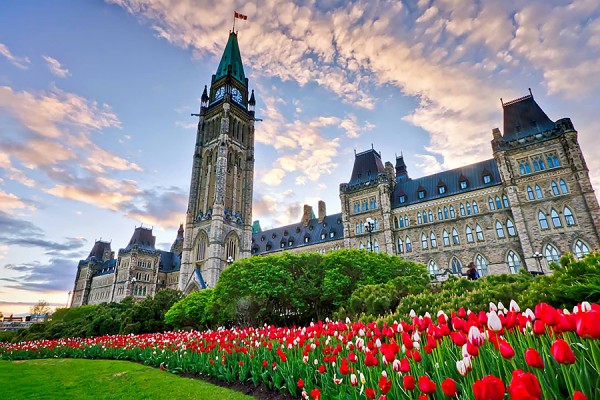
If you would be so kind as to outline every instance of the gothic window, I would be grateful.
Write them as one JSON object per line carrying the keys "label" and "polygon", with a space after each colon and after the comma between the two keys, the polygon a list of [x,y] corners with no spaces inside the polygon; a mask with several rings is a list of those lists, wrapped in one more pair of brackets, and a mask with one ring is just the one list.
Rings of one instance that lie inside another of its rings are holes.
{"label": "gothic window", "polygon": [[374,228],[374,230],[379,230],[378,220],[376,217],[373,222]]}
{"label": "gothic window", "polygon": [[428,272],[432,275],[437,275],[439,271],[439,269],[437,264],[433,259],[429,261],[428,264],[427,269],[428,267]]}
{"label": "gothic window", "polygon": [[556,228],[562,227],[562,223],[560,217],[555,209],[552,209],[551,212],[551,217],[553,225]]}
{"label": "gothic window", "polygon": [[378,241],[376,238],[373,243],[373,248],[375,253],[379,253],[380,250]]}
{"label": "gothic window", "polygon": [[204,237],[202,237],[198,240],[197,244],[196,255],[196,259],[197,261],[204,260],[205,256],[206,245],[206,241]]}
{"label": "gothic window", "polygon": [[560,188],[563,194],[568,194],[569,192],[568,188],[564,180],[562,178],[559,183],[560,184]]}
{"label": "gothic window", "polygon": [[372,197],[370,200],[370,209],[377,209],[377,202],[376,197]]}
{"label": "gothic window", "polygon": [[423,223],[427,223],[428,221],[428,217],[426,212],[424,211],[423,210],[422,215]]}
{"label": "gothic window", "polygon": [[437,248],[437,239],[435,233],[431,232],[430,237],[431,247],[433,248]]}
{"label": "gothic window", "polygon": [[[232,234],[233,235],[230,235],[226,242],[226,259],[230,259],[233,260],[237,259],[238,244],[238,240],[236,235]],[[284,245],[285,245],[283,241],[282,243]]]}
{"label": "gothic window", "polygon": [[473,201],[472,206],[473,204],[473,210],[474,214],[479,214],[479,209],[478,205],[476,201]]}
{"label": "gothic window", "polygon": [[449,246],[450,244],[449,234],[446,229],[445,231],[444,229],[443,234],[443,240],[444,246]]}
{"label": "gothic window", "polygon": [[585,255],[589,254],[589,248],[582,240],[578,239],[574,242],[573,248],[573,252],[577,258],[578,259],[582,259]]}
{"label": "gothic window", "polygon": [[428,244],[427,237],[424,232],[423,234],[422,232],[421,241],[422,245],[422,249],[426,249],[428,248]]}
{"label": "gothic window", "polygon": [[465,208],[463,203],[460,203],[459,210],[460,210],[460,214],[461,216],[465,216],[466,215]]}
{"label": "gothic window", "polygon": [[411,252],[412,250],[412,243],[409,237],[407,236],[406,235],[405,244],[406,252]]}
{"label": "gothic window", "polygon": [[478,241],[483,241],[484,239],[483,232],[481,227],[478,223],[476,226],[475,232],[476,230],[476,236]]}
{"label": "gothic window", "polygon": [[546,161],[548,165],[548,168],[555,168],[560,167],[560,161],[555,151],[551,153],[547,153],[546,156]]}
{"label": "gothic window", "polygon": [[496,195],[495,200],[496,208],[499,209],[503,208],[502,207],[502,203],[499,197],[497,196]]}
{"label": "gothic window", "polygon": [[498,239],[499,238],[504,238],[505,236],[504,228],[502,223],[500,221],[496,221],[495,226],[496,231]]}
{"label": "gothic window", "polygon": [[359,250],[363,250],[364,248],[364,246],[362,242],[360,242],[359,246]]}
{"label": "gothic window", "polygon": [[448,211],[447,207],[444,207],[444,219],[448,219],[449,217]]}
{"label": "gothic window", "polygon": [[450,206],[449,209],[450,213],[450,217],[453,218],[457,217],[456,216],[455,210],[454,210],[453,206]]}
{"label": "gothic window", "polygon": [[510,219],[508,219],[506,223],[506,225],[508,236],[512,237],[516,236],[516,232],[513,221]]}
{"label": "gothic window", "polygon": [[304,243],[309,243],[310,239],[310,237],[307,233],[304,237]]}
{"label": "gothic window", "polygon": [[551,244],[547,244],[544,249],[544,255],[548,263],[549,263],[553,262],[558,263],[560,256],[559,258],[559,253],[556,247],[555,247]]}
{"label": "gothic window", "polygon": [[508,208],[510,205],[508,198],[506,195],[503,195],[502,198],[503,204],[505,208]]}
{"label": "gothic window", "polygon": [[439,207],[437,211],[438,215],[438,220],[440,221],[444,219],[443,216],[442,210]]}
{"label": "gothic window", "polygon": [[452,230],[452,234],[453,244],[456,245],[460,244],[460,241],[458,233],[456,229],[454,227]]}
{"label": "gothic window", "polygon": [[541,229],[549,229],[548,221],[544,212],[540,210],[538,213],[538,219]]}
{"label": "gothic window", "polygon": [[467,226],[466,229],[466,238],[468,243],[472,243],[474,242],[474,238],[472,230],[470,226]]}
{"label": "gothic window", "polygon": [[489,210],[491,211],[495,210],[495,204],[492,198],[490,197],[488,198],[488,202]]}
{"label": "gothic window", "polygon": [[520,174],[523,175],[529,174],[532,172],[531,167],[528,160],[526,159],[522,159],[524,160],[519,160],[519,166]]}
{"label": "gothic window", "polygon": [[394,225],[395,229],[399,229],[398,217],[394,217]]}
{"label": "gothic window", "polygon": [[507,255],[507,264],[509,268],[510,273],[515,274],[519,272],[521,266],[521,262],[520,258],[514,251],[510,250]]}
{"label": "gothic window", "polygon": [[556,196],[560,195],[559,189],[558,186],[555,181],[552,181],[551,184],[551,189],[554,196]]}
{"label": "gothic window", "polygon": [[364,224],[365,223],[361,222],[359,224],[359,231],[362,235],[364,232]]}
{"label": "gothic window", "polygon": [[529,200],[533,200],[535,199],[533,190],[529,185],[527,188],[527,192],[528,198]]}
{"label": "gothic window", "polygon": [[472,213],[471,204],[468,202],[466,202],[465,207],[466,205],[466,209],[467,215],[471,215]]}
{"label": "gothic window", "polygon": [[428,211],[428,216],[429,222],[433,222],[434,221],[433,214],[431,210]]}
{"label": "gothic window", "polygon": [[371,251],[371,242],[372,241],[368,240],[366,246],[367,251]]}
{"label": "gothic window", "polygon": [[369,205],[367,200],[362,200],[362,202],[361,211],[365,211],[369,210]]}
{"label": "gothic window", "polygon": [[418,224],[422,224],[423,223],[423,219],[421,214],[419,213],[417,213],[417,220]]}
{"label": "gothic window", "polygon": [[355,230],[356,234],[359,234],[360,232],[360,226],[358,222],[357,222],[355,226]]}
{"label": "gothic window", "polygon": [[360,203],[358,202],[354,202],[353,209],[354,213],[359,213],[360,211]]}
{"label": "gothic window", "polygon": [[404,216],[404,221],[405,227],[409,227],[409,219],[407,215]]}
{"label": "gothic window", "polygon": [[574,218],[573,213],[569,207],[567,206],[565,206],[563,212],[563,213],[565,220],[567,226],[570,226],[575,225],[575,221]]}
{"label": "gothic window", "polygon": [[480,254],[478,254],[475,259],[475,263],[480,276],[486,276],[488,273],[487,262],[485,258]]}
{"label": "gothic window", "polygon": [[546,169],[545,163],[543,158],[540,154],[540,156],[537,156],[533,157],[532,162],[533,160],[533,165],[534,171],[542,171]]}
{"label": "gothic window", "polygon": [[397,247],[398,253],[403,253],[404,251],[404,247],[403,240],[400,238],[398,238],[398,242]]}
{"label": "gothic window", "polygon": [[405,225],[404,220],[402,216],[398,217],[398,222],[399,228],[403,228]]}
{"label": "gothic window", "polygon": [[535,187],[536,197],[539,199],[544,198],[543,193],[539,185],[536,184]]}
{"label": "gothic window", "polygon": [[450,263],[450,269],[453,274],[461,274],[462,272],[462,265],[458,258],[454,257],[453,257]]}

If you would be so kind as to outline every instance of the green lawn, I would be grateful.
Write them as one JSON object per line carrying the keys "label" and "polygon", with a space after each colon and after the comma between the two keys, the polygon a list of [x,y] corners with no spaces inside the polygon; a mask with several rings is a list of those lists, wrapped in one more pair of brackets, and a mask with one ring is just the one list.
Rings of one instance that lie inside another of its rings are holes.
{"label": "green lawn", "polygon": [[123,361],[68,359],[43,359],[13,362],[0,361],[0,398],[5,399],[139,399],[190,399],[249,400],[253,398],[234,391],[210,384],[200,380],[184,378],[153,368],[134,363]]}

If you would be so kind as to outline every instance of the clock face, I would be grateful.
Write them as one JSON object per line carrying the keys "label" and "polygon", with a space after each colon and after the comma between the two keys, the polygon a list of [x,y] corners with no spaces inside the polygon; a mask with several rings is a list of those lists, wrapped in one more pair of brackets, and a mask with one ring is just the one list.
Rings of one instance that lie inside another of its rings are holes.
{"label": "clock face", "polygon": [[215,101],[220,100],[224,97],[225,91],[225,87],[221,86],[223,87],[219,87],[215,93]]}
{"label": "clock face", "polygon": [[242,94],[238,89],[234,87],[232,90],[232,99],[239,104],[242,104],[243,100],[243,98]]}

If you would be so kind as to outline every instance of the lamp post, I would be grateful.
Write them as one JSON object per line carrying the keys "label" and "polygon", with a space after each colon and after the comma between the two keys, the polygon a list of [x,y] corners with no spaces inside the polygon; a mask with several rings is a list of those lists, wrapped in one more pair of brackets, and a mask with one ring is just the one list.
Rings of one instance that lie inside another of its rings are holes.
{"label": "lamp post", "polygon": [[226,261],[227,265],[229,266],[234,262],[234,258],[231,256],[229,256]]}
{"label": "lamp post", "polygon": [[541,261],[544,256],[540,253],[536,251],[537,252],[534,252],[532,256],[535,260],[536,259],[540,273],[543,273],[543,269],[542,266]]}
{"label": "lamp post", "polygon": [[374,221],[372,218],[368,217],[365,222],[366,222],[365,228],[366,228],[369,233],[369,243],[371,252],[375,251],[374,250],[373,248],[372,233],[375,227],[374,222]]}
{"label": "lamp post", "polygon": [[134,291],[134,287],[137,281],[136,277],[132,277],[130,283],[131,281],[131,287],[132,297],[135,296]]}

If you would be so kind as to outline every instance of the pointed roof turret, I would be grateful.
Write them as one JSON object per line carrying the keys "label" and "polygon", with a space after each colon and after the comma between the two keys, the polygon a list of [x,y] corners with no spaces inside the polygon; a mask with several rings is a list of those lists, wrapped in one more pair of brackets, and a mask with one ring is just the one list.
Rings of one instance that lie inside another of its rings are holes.
{"label": "pointed roof turret", "polygon": [[503,134],[504,140],[513,140],[522,138],[555,128],[555,123],[551,121],[535,100],[530,89],[530,94],[512,101],[502,103],[504,114],[504,130]]}
{"label": "pointed roof turret", "polygon": [[207,89],[207,85],[205,85],[201,98],[202,103],[207,102],[208,102],[209,99]]}
{"label": "pointed roof turret", "polygon": [[255,106],[256,102],[254,94],[254,89],[253,91],[252,89],[251,94],[248,104],[251,106]]}
{"label": "pointed roof turret", "polygon": [[228,41],[224,51],[215,76],[215,81],[225,76],[229,73],[237,80],[244,85],[247,85],[246,78],[244,72],[242,60],[237,39],[237,35],[234,31],[230,32]]}
{"label": "pointed roof turret", "polygon": [[402,152],[400,156],[396,156],[396,161],[395,165],[396,177],[398,181],[403,181],[408,179],[407,167],[404,160]]}

